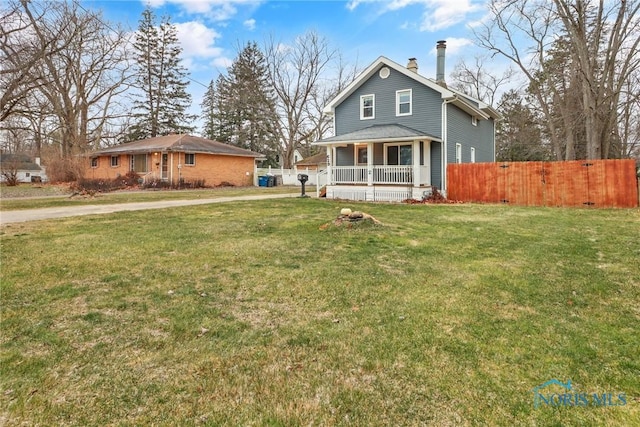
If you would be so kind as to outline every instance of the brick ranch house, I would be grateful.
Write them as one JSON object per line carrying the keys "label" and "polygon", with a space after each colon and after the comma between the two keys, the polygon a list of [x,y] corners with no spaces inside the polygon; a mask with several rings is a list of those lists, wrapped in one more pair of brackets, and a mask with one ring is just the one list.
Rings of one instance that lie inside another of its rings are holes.
{"label": "brick ranch house", "polygon": [[204,180],[205,186],[217,186],[226,183],[236,186],[245,186],[256,185],[256,162],[265,158],[262,154],[197,136],[172,134],[130,142],[96,151],[89,154],[90,159],[84,177],[91,179],[113,179],[133,171],[140,175],[145,182],[152,181],[185,182]]}

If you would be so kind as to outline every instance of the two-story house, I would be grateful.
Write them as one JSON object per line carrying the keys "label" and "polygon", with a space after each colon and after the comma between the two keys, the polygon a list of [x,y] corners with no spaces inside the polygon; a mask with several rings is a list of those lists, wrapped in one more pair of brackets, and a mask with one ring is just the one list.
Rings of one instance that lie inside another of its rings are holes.
{"label": "two-story house", "polygon": [[415,58],[410,59],[408,65],[404,67],[385,57],[380,57],[369,66],[325,107],[325,113],[332,116],[335,136],[317,141],[313,144],[326,147],[327,165],[327,197],[355,200],[401,201],[410,198],[420,199],[434,187],[446,194],[446,165],[450,163],[491,162],[495,161],[495,146],[494,142],[495,122],[500,116],[493,107],[447,87],[444,80],[445,40],[437,43],[437,67],[435,80],[419,75]]}

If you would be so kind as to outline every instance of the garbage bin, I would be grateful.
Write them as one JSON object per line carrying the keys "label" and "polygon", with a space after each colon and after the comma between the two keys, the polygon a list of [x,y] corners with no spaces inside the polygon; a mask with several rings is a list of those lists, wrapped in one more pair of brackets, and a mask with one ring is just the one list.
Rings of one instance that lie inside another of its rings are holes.
{"label": "garbage bin", "polygon": [[259,187],[267,187],[268,185],[268,176],[259,176],[258,179]]}
{"label": "garbage bin", "polygon": [[268,180],[267,187],[273,187],[275,184],[275,177],[273,176],[267,176]]}

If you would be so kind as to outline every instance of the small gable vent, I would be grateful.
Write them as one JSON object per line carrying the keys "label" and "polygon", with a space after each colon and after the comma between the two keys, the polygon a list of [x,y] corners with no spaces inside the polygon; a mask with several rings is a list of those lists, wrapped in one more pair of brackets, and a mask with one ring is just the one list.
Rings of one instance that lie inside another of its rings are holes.
{"label": "small gable vent", "polygon": [[384,67],[380,69],[379,74],[380,78],[385,79],[389,77],[390,73],[390,71],[388,67]]}

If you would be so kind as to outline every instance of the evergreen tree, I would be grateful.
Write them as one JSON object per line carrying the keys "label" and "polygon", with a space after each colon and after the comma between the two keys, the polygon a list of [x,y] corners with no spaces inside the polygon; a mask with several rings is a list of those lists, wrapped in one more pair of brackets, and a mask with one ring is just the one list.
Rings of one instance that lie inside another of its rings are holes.
{"label": "evergreen tree", "polygon": [[215,81],[211,80],[203,97],[201,105],[201,117],[203,121],[203,126],[202,133],[205,138],[212,140],[219,140],[218,132],[219,126],[219,112],[218,105],[219,99],[217,95],[217,89]]}
{"label": "evergreen tree", "polygon": [[236,146],[258,152],[266,155],[268,159],[267,163],[275,165],[278,152],[278,139],[276,129],[277,118],[274,93],[269,83],[268,69],[265,58],[255,42],[250,42],[244,47],[229,69],[227,77],[220,76],[217,83],[217,95],[220,101],[218,115],[219,122],[218,131],[218,139]]}
{"label": "evergreen tree", "polygon": [[553,157],[548,145],[544,143],[542,136],[542,127],[534,111],[524,104],[521,94],[514,90],[510,90],[502,96],[498,110],[504,118],[496,124],[496,161],[538,161],[549,160]]}
{"label": "evergreen tree", "polygon": [[159,26],[156,25],[156,17],[148,6],[143,12],[135,39],[134,47],[137,57],[137,74],[136,85],[140,92],[140,99],[133,104],[136,112],[133,116],[135,122],[129,133],[129,139],[139,139],[174,133],[188,133],[194,129],[188,124],[195,118],[186,112],[191,103],[191,97],[186,90],[188,83],[188,72],[180,63],[180,55],[182,51],[177,38],[177,30],[170,22],[168,17],[163,18]]}

